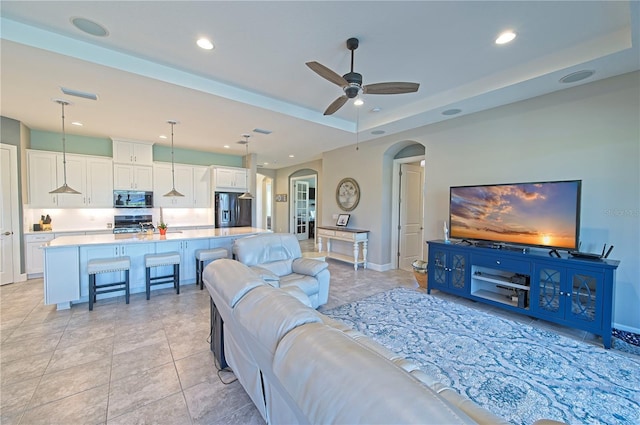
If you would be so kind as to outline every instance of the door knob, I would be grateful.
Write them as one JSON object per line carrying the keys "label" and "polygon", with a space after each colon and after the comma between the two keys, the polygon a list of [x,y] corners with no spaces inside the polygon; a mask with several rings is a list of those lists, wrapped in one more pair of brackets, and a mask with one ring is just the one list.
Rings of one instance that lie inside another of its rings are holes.
{"label": "door knob", "polygon": [[4,236],[8,236],[13,234],[13,232],[11,231],[7,231],[3,233]]}

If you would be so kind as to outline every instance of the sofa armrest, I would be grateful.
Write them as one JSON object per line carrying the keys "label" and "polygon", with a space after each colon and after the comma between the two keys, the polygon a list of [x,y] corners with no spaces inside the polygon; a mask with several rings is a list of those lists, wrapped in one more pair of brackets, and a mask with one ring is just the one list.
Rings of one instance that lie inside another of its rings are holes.
{"label": "sofa armrest", "polygon": [[258,266],[251,266],[250,269],[254,271],[259,277],[267,283],[274,287],[279,287],[280,277],[271,271],[265,268]]}
{"label": "sofa armrest", "polygon": [[292,271],[295,273],[311,276],[315,276],[322,271],[328,268],[328,264],[323,261],[307,258],[298,258],[293,260],[292,267]]}

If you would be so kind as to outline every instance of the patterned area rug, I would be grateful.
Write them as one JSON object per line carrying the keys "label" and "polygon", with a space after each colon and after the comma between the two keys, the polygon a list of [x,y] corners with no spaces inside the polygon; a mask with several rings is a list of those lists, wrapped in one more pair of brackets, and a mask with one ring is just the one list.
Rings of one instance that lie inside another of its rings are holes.
{"label": "patterned area rug", "polygon": [[324,312],[329,316],[344,322],[419,365],[421,369],[462,393],[482,406],[515,424],[530,424],[541,418],[555,419],[572,424],[640,424],[640,357],[618,354],[617,349],[632,351],[639,348],[614,338],[614,349],[608,350],[562,336],[556,333],[506,319],[406,288],[397,288]]}

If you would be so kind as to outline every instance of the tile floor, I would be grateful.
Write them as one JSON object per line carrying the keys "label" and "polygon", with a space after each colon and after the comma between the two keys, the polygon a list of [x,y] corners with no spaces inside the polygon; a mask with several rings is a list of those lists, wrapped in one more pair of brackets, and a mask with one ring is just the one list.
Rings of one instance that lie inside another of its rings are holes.
{"label": "tile floor", "polygon": [[[128,306],[122,296],[97,303],[91,313],[86,303],[74,305],[70,310],[56,311],[55,306],[43,306],[43,279],[32,280],[0,287],[0,423],[5,424],[183,424],[260,424],[264,422],[241,386],[230,372],[217,373],[209,346],[209,300],[207,290],[201,291],[192,284],[183,286],[179,296],[171,289],[154,290],[148,302],[143,294],[133,294]],[[330,260],[331,286],[329,303],[319,309],[323,311],[397,286],[418,287],[411,272],[401,271],[380,272],[359,269],[356,273],[351,265]],[[598,340],[581,331],[559,328],[561,332],[580,340]],[[521,321],[532,322],[529,318],[495,311]],[[490,307],[472,303],[479,308],[494,310]],[[303,243],[303,250],[309,250],[309,243]]]}

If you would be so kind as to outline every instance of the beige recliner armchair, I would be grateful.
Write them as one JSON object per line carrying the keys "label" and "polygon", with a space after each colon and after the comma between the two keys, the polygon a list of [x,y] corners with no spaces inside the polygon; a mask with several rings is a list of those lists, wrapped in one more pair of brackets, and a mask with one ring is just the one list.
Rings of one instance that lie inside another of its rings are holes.
{"label": "beige recliner armchair", "polygon": [[313,308],[326,304],[328,298],[330,279],[330,274],[327,262],[302,257],[299,242],[293,234],[283,233],[270,233],[255,235],[238,239],[234,242],[233,251],[236,260],[250,267],[265,281],[275,287],[285,288],[295,286],[302,290],[309,299]]}

